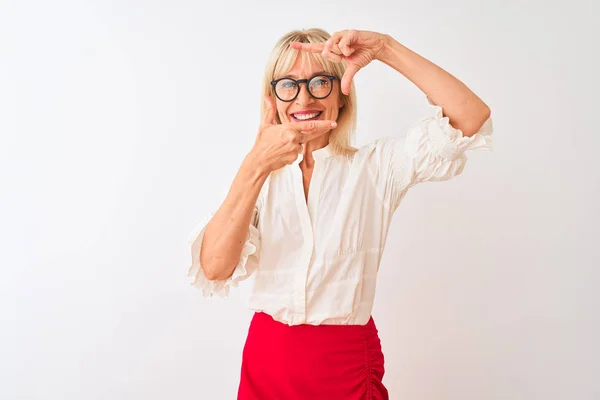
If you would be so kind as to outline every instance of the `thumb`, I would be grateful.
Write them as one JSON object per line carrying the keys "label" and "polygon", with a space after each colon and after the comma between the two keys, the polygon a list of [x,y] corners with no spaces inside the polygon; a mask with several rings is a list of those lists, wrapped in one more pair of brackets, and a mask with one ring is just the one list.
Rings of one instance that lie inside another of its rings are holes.
{"label": "thumb", "polygon": [[355,75],[360,69],[359,65],[353,64],[348,64],[345,72],[342,78],[341,83],[341,87],[342,91],[346,96],[350,93],[351,84],[353,79]]}
{"label": "thumb", "polygon": [[275,105],[273,100],[270,96],[266,95],[264,97],[266,109],[264,116],[263,123],[263,125],[273,125],[275,122]]}

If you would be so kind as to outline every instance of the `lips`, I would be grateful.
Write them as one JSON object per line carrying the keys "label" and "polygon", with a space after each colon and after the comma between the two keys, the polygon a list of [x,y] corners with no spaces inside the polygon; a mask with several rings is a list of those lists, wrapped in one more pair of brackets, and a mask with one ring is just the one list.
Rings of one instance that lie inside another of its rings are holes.
{"label": "lips", "polygon": [[310,109],[309,110],[305,110],[297,111],[290,114],[292,114],[296,115],[309,114],[313,113],[322,112],[322,110]]}
{"label": "lips", "polygon": [[322,112],[323,111],[313,110],[309,110],[305,111],[301,111],[293,113],[290,114],[294,120],[301,121],[315,120],[319,118],[321,116]]}

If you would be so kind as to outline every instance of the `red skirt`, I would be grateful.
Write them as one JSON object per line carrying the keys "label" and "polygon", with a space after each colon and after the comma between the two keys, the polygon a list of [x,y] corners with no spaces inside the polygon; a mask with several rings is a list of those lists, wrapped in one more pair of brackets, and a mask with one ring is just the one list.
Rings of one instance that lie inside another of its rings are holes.
{"label": "red skirt", "polygon": [[378,333],[372,316],[366,325],[298,325],[290,326],[275,320],[268,314],[256,311],[251,322],[243,351],[240,383],[237,400],[389,400],[389,395],[382,381],[384,373],[384,358]]}

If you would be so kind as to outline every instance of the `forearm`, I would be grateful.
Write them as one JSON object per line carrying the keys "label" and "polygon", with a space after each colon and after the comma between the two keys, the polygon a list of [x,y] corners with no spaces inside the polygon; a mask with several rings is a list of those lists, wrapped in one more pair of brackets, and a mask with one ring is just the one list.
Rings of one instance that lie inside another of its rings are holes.
{"label": "forearm", "polygon": [[418,87],[436,104],[442,107],[445,116],[449,117],[451,125],[463,131],[464,136],[470,136],[476,133],[490,115],[490,109],[481,99],[462,82],[440,67],[404,46],[389,35],[385,35],[387,39],[385,48],[378,54],[378,60],[398,71]]}
{"label": "forearm", "polygon": [[201,248],[200,264],[205,274],[208,279],[226,279],[231,275],[240,257],[246,238],[256,202],[262,187],[267,179],[268,173],[258,170],[252,154],[248,154],[235,177],[225,199],[207,226],[205,231]]}

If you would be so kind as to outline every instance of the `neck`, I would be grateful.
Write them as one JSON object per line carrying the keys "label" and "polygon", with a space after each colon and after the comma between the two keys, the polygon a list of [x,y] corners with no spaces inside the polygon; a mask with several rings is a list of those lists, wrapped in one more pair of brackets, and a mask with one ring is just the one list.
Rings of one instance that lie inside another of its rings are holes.
{"label": "neck", "polygon": [[314,158],[312,152],[325,147],[329,144],[329,135],[325,135],[318,138],[313,139],[304,143],[304,148],[303,159],[299,165],[303,168],[312,168],[314,165]]}

